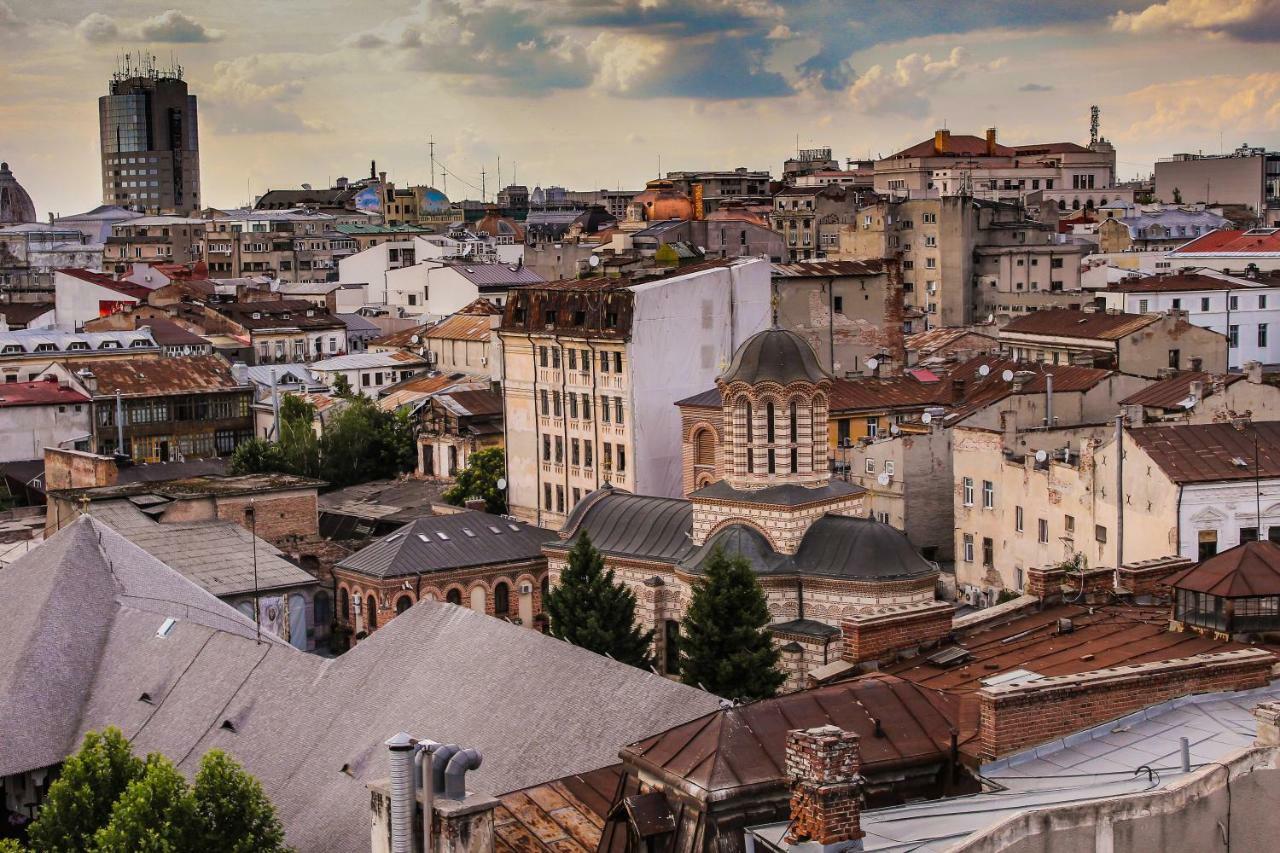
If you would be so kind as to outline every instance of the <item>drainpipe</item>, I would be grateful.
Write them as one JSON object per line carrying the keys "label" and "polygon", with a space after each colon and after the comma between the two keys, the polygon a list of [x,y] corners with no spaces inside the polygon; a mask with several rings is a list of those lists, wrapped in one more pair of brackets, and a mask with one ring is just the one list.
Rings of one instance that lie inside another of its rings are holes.
{"label": "drainpipe", "polygon": [[118,387],[115,395],[116,417],[117,445],[117,453],[124,454],[124,411],[121,391]]}
{"label": "drainpipe", "polygon": [[1054,426],[1053,405],[1053,375],[1050,373],[1046,373],[1046,417],[1045,422],[1046,428],[1050,429]]}
{"label": "drainpipe", "polygon": [[1123,564],[1124,530],[1124,450],[1123,446],[1124,430],[1124,414],[1117,414],[1115,421],[1115,432],[1117,447],[1116,481],[1117,503],[1117,520],[1116,543],[1117,549],[1116,570],[1118,571]]}
{"label": "drainpipe", "polygon": [[593,461],[592,470],[595,483],[595,489],[599,489],[601,485],[600,479],[601,461],[599,457],[600,446],[599,435],[600,412],[597,403],[597,385],[598,353],[593,342],[589,338],[586,342],[591,353],[591,389],[590,405],[592,413],[593,445]]}

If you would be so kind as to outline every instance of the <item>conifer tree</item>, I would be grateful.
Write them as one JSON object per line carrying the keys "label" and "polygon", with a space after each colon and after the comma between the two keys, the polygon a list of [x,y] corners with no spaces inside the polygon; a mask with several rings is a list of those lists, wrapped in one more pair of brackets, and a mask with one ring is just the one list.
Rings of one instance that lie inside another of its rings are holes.
{"label": "conifer tree", "polygon": [[679,643],[681,680],[688,685],[697,686],[724,698],[747,701],[774,696],[786,677],[777,669],[779,654],[767,629],[770,619],[763,592],[748,561],[741,556],[729,558],[717,547],[705,564],[703,577],[694,586],[692,599],[682,623]]}
{"label": "conifer tree", "polygon": [[636,596],[623,584],[616,582],[613,569],[606,570],[600,553],[591,543],[586,531],[581,531],[568,555],[567,564],[556,587],[550,591],[544,606],[549,617],[551,634],[573,644],[637,667],[648,668],[653,664],[650,652],[653,630],[642,632],[635,622]]}

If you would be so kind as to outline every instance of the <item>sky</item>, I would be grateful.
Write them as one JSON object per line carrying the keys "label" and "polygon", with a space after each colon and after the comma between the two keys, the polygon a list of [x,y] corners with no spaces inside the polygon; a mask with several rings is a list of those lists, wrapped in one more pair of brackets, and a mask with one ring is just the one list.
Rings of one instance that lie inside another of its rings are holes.
{"label": "sky", "polygon": [[1101,133],[1116,145],[1121,178],[1149,174],[1154,159],[1182,151],[1227,152],[1243,143],[1280,149],[1280,0],[504,0],[229,0],[200,4],[163,0],[0,0],[0,151],[43,215],[83,211],[99,204],[97,103],[122,52],[141,51],[179,62],[198,101],[204,203],[220,207],[242,205],[266,190],[368,175],[371,159],[399,185],[430,182],[428,140],[451,177],[436,176],[452,198],[478,198],[482,169],[490,196],[501,182],[583,189],[639,188],[662,169],[780,168],[797,147],[831,147],[838,158],[886,155],[930,136],[935,128],[979,135],[994,125],[1003,143],[1088,142],[1090,105],[1101,107]]}

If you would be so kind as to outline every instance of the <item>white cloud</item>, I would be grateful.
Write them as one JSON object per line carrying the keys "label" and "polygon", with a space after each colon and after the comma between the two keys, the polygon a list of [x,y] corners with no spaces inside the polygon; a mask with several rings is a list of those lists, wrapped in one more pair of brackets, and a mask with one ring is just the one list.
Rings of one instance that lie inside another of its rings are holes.
{"label": "white cloud", "polygon": [[305,91],[300,78],[310,73],[321,58],[297,54],[283,55],[253,55],[216,63],[213,70],[213,78],[203,82],[199,89],[201,98],[208,104],[202,111],[205,118],[217,116],[211,123],[220,132],[231,134],[311,132],[331,130],[325,123],[303,118],[297,111],[295,103]]}
{"label": "white cloud", "polygon": [[91,13],[76,25],[75,30],[78,36],[86,42],[96,44],[118,41],[143,41],[155,43],[201,43],[215,41],[222,37],[222,31],[207,28],[201,23],[176,10],[169,10],[141,22],[136,27],[124,26],[109,16],[98,12]]}
{"label": "white cloud", "polygon": [[15,31],[23,26],[23,22],[12,9],[10,5],[4,0],[0,0],[0,35]]}
{"label": "white cloud", "polygon": [[988,63],[969,62],[967,51],[962,47],[955,47],[945,59],[936,60],[929,54],[913,53],[900,58],[890,69],[878,63],[859,76],[848,88],[848,96],[853,108],[868,113],[893,113],[916,117],[921,117],[926,114],[933,91],[940,84],[961,78],[971,71],[998,69],[1005,64],[1004,58]]}
{"label": "white cloud", "polygon": [[1184,135],[1189,131],[1232,131],[1241,133],[1280,130],[1280,72],[1261,72],[1244,76],[1220,75],[1154,84],[1128,94],[1126,98],[1141,119],[1130,126],[1120,138],[1138,140],[1160,135]]}
{"label": "white cloud", "polygon": [[596,70],[595,84],[604,90],[621,93],[629,92],[634,85],[663,63],[669,49],[662,41],[643,35],[604,31],[588,45],[587,55]]}
{"label": "white cloud", "polygon": [[1165,0],[1165,2],[1155,3],[1138,12],[1119,12],[1112,19],[1112,26],[1115,31],[1137,34],[1178,30],[1231,36],[1248,41],[1260,41],[1280,39],[1280,0]]}

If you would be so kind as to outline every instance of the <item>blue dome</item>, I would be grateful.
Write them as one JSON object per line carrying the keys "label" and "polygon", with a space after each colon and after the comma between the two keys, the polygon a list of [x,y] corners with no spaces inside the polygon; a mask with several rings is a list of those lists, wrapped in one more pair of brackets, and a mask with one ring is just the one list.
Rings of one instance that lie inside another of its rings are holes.
{"label": "blue dome", "polygon": [[450,209],[451,204],[449,198],[441,191],[433,187],[429,187],[424,191],[421,204],[423,213],[432,214],[440,214],[447,213]]}

